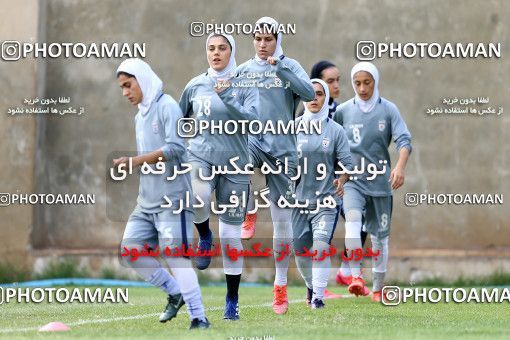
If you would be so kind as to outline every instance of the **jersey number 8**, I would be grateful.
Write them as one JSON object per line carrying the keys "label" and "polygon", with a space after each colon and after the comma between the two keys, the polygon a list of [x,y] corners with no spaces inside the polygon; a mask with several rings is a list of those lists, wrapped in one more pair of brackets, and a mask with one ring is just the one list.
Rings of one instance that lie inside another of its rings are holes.
{"label": "jersey number 8", "polygon": [[360,143],[361,140],[360,131],[358,127],[355,127],[352,129],[353,139],[355,143]]}

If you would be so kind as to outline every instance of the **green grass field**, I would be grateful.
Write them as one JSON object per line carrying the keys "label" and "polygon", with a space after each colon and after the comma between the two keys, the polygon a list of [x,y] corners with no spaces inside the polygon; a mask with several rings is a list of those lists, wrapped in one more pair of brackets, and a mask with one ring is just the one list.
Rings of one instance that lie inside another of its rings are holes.
{"label": "green grass field", "polygon": [[[510,304],[443,303],[435,304],[406,304],[394,307],[388,307],[374,303],[368,298],[349,298],[326,300],[326,308],[322,310],[310,310],[304,303],[305,288],[301,287],[288,287],[290,306],[287,314],[282,316],[274,314],[271,308],[272,287],[241,287],[240,294],[241,321],[227,322],[222,319],[225,287],[202,287],[208,317],[213,326],[208,330],[189,331],[189,318],[183,311],[169,323],[159,324],[158,317],[166,302],[166,296],[155,288],[129,288],[129,304],[59,304],[55,303],[27,304],[12,303],[0,305],[0,336],[8,338],[30,338],[34,337],[51,338],[145,338],[150,339],[160,338],[227,339],[234,336],[239,340],[255,339],[270,335],[274,339],[351,339],[355,338],[366,339],[434,339],[471,338],[510,339]],[[39,327],[52,321],[61,321],[70,326],[71,331],[60,333],[41,333],[37,331]],[[332,286],[332,291],[347,294],[346,289]]]}

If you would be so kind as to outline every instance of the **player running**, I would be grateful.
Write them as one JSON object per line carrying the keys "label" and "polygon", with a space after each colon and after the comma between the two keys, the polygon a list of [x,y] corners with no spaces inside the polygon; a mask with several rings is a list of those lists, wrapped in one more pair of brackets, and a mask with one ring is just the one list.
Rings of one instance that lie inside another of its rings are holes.
{"label": "player running", "polygon": [[[312,78],[318,78],[324,81],[328,86],[330,92],[329,109],[330,117],[336,110],[338,103],[334,100],[340,96],[340,74],[338,68],[332,63],[330,61],[322,60],[313,65],[310,76]],[[336,281],[338,284],[348,286],[351,282],[352,278],[348,261],[343,260],[340,267],[337,272],[336,277]],[[335,294],[326,289],[325,294],[324,293],[326,299],[331,298],[340,298],[342,295]],[[360,236],[363,248],[367,236],[367,232],[362,229]],[[345,221],[345,217],[342,200],[340,198],[340,214]],[[365,286],[363,294],[365,296],[370,294],[370,290]],[[344,245],[344,254],[347,258],[347,253]]]}
{"label": "player running", "polygon": [[[340,211],[340,205],[336,197],[343,195],[343,184],[348,180],[348,175],[344,174],[335,180],[335,168],[339,162],[348,170],[352,170],[352,161],[347,137],[343,128],[329,117],[329,92],[328,85],[320,79],[312,79],[315,92],[315,100],[305,103],[305,113],[295,121],[308,121],[315,120],[321,122],[321,134],[307,134],[300,132],[297,136],[299,162],[303,170],[307,169],[306,175],[302,174],[296,188],[296,201],[302,205],[306,200],[310,202],[306,208],[294,208],[292,212],[292,223],[296,260],[299,272],[305,281],[307,288],[307,304],[316,309],[324,307],[325,292],[331,266],[331,256],[330,247]],[[326,198],[330,199],[330,207],[319,206],[325,203]],[[306,254],[306,250],[317,253],[314,257]]]}
{"label": "player running", "polygon": [[[360,233],[362,228],[362,214],[364,214],[366,229],[371,234],[372,248],[375,252],[380,251],[380,255],[373,265],[373,291],[372,300],[380,301],[382,288],[388,260],[388,241],[390,232],[392,209],[392,190],[398,189],[404,182],[406,164],[412,149],[411,144],[411,135],[395,104],[381,97],[378,90],[379,76],[378,69],[370,62],[360,62],[354,66],[351,72],[351,80],[355,93],[355,97],[339,105],[334,116],[335,121],[342,125],[347,132],[354,165],[361,168],[362,158],[366,164],[372,163],[376,165],[378,171],[386,170],[383,175],[376,176],[373,180],[367,180],[368,175],[366,171],[354,181],[350,181],[345,185],[344,206],[346,221],[345,244],[351,252],[361,247]],[[352,281],[348,288],[350,292],[356,295],[362,295],[365,283],[361,276],[361,266],[360,261],[350,261],[350,267],[352,275]],[[390,173],[391,166],[388,148],[392,138],[396,145],[399,155],[397,164]]]}
{"label": "player running", "polygon": [[[245,80],[236,76],[235,42],[232,36],[225,34],[210,34],[206,42],[206,49],[209,66],[207,72],[192,79],[187,85],[180,99],[180,106],[186,118],[194,114],[198,123],[203,120],[211,122],[246,120],[258,119],[258,92],[254,87],[236,86]],[[191,177],[194,194],[200,198],[204,203],[202,208],[195,208],[195,225],[199,235],[199,248],[206,250],[211,250],[213,236],[209,224],[212,191],[215,192],[217,206],[229,204],[231,195],[236,195],[241,201],[243,194],[246,198],[249,194],[250,174],[212,174],[213,169],[219,166],[223,168],[227,166],[229,171],[235,170],[229,160],[239,157],[236,163],[242,170],[249,161],[248,142],[248,134],[242,134],[239,128],[235,134],[219,134],[206,130],[190,140],[188,149],[190,162],[193,167]],[[243,256],[233,262],[227,255],[225,250],[226,244],[241,251],[241,226],[245,216],[246,207],[240,204],[235,208],[230,208],[219,216],[219,232],[224,270],[227,286],[226,302],[224,314],[224,320],[239,320],[238,293],[243,265]],[[197,257],[196,266],[200,269],[206,269],[211,261],[211,257]],[[215,176],[210,180],[203,180],[211,175]]]}
{"label": "player running", "polygon": [[[281,45],[282,33],[277,31],[278,24],[275,19],[268,17],[262,17],[256,23],[256,31],[253,42],[256,54],[253,58],[239,66],[238,72],[242,74],[259,75],[265,75],[257,80],[263,87],[259,86],[259,111],[262,124],[271,121],[276,125],[279,120],[285,124],[293,120],[295,109],[301,99],[307,101],[314,100],[315,94],[310,79],[299,63],[295,60],[284,55]],[[266,175],[266,182],[269,188],[270,208],[273,227],[273,244],[276,272],[274,283],[274,291],[273,310],[278,314],[284,314],[288,308],[288,301],[286,289],[287,283],[287,275],[290,258],[286,256],[283,260],[277,261],[278,256],[292,239],[291,215],[293,210],[278,207],[277,201],[282,196],[289,200],[294,192],[295,182],[290,178],[296,175],[296,169],[298,164],[296,144],[296,136],[292,134],[273,134],[269,133],[262,136],[249,136],[249,148],[251,160],[255,168],[260,168],[265,162],[273,169],[277,169],[277,164],[285,164],[285,158],[288,163],[289,173],[270,174]],[[254,237],[256,214],[248,214],[243,225],[242,238],[247,239]]]}
{"label": "player running", "polygon": [[[171,96],[162,92],[162,82],[147,63],[139,59],[127,59],[117,68],[117,79],[123,94],[133,105],[137,105],[139,110],[135,117],[136,139],[138,155],[132,158],[123,157],[112,160],[115,166],[131,164],[134,168],[146,163],[154,170],[158,160],[165,163],[165,173],[160,175],[146,174],[140,175],[139,191],[137,205],[129,218],[124,232],[121,249],[137,249],[140,253],[146,244],[155,250],[158,245],[161,249],[185,246],[191,242],[193,213],[191,209],[186,209],[175,215],[174,209],[163,208],[162,204],[166,203],[165,195],[176,207],[187,191],[191,192],[190,174],[179,175],[172,181],[168,181],[167,177],[172,175],[174,166],[179,167],[186,159],[183,141],[177,134],[177,121],[183,116],[180,108]],[[136,262],[127,261],[141,277],[168,294],[168,303],[165,310],[160,317],[160,322],[166,322],[176,316],[179,309],[185,302],[191,322],[190,329],[199,328],[208,328],[210,324],[205,316],[199,284],[190,260],[183,257],[164,257],[165,261],[172,270],[175,280],[155,257],[139,257]]]}

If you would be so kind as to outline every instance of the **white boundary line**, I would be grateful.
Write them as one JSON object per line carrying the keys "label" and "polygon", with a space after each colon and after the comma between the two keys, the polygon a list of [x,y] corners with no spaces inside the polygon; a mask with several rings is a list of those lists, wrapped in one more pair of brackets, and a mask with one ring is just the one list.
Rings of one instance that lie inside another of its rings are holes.
{"label": "white boundary line", "polygon": [[[99,324],[118,321],[132,320],[136,320],[151,317],[155,317],[160,315],[160,313],[152,313],[146,314],[132,316],[118,317],[106,319],[78,320],[74,322],[66,323],[66,325],[70,326],[78,326],[90,324]],[[37,327],[17,328],[1,329],[0,334],[5,333],[27,332],[34,331],[38,331],[41,326]],[[273,303],[263,303],[265,304],[245,305],[240,305],[240,310],[247,308],[254,308],[271,307]],[[224,306],[220,306],[216,307],[211,307],[205,308],[206,312],[210,311],[214,311],[223,310]],[[289,304],[300,303],[305,303],[304,299],[298,299],[294,300],[289,300]],[[354,297],[354,295],[342,295],[341,299]],[[183,311],[179,311],[178,314],[187,314],[187,312]]]}

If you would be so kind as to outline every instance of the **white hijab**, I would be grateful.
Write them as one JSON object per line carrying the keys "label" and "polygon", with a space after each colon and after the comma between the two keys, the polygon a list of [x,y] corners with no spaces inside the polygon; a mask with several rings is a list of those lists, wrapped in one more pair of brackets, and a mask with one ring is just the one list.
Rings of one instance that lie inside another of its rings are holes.
{"label": "white hijab", "polygon": [[220,35],[224,37],[229,43],[231,47],[231,53],[230,57],[229,62],[225,68],[220,71],[216,71],[211,67],[208,68],[207,74],[211,77],[216,81],[221,80],[228,80],[234,76],[237,67],[235,57],[235,51],[236,51],[234,38],[230,35],[221,33],[211,33],[208,37],[206,41],[206,52],[208,47],[208,43],[211,37]]}
{"label": "white hijab", "polygon": [[[274,19],[270,17],[261,17],[263,18],[258,19],[256,23],[256,26],[264,23],[270,25],[274,31],[276,33],[279,25],[278,22]],[[282,37],[282,33],[278,31],[277,35],[276,46],[275,51],[272,56],[276,58],[279,58],[282,54],[283,56],[283,51],[281,45]],[[262,59],[256,54],[254,60],[260,65],[266,65],[268,64],[267,60]]]}
{"label": "white hijab", "polygon": [[154,72],[148,64],[142,60],[137,58],[131,58],[123,61],[118,68],[116,72],[124,72],[135,76],[143,95],[142,102],[138,104],[138,108],[141,114],[145,115],[158,94],[162,92],[163,83],[159,77]]}
{"label": "white hijab", "polygon": [[308,105],[304,105],[305,109],[303,116],[302,115],[304,121],[318,120],[322,120],[327,118],[329,114],[329,97],[330,99],[329,89],[327,85],[324,81],[320,79],[315,78],[310,81],[313,83],[317,83],[321,85],[325,94],[325,100],[319,112],[315,113],[310,112],[307,106]]}
{"label": "white hijab", "polygon": [[[375,106],[379,98],[378,84],[379,82],[379,73],[375,65],[369,62],[361,62],[356,64],[351,71],[351,78],[352,84],[355,94],[355,99],[358,104],[361,111],[365,113],[370,112]],[[372,97],[369,100],[365,101],[360,98],[357,93],[353,78],[356,73],[361,71],[364,71],[370,73],[374,80],[374,89]]]}

